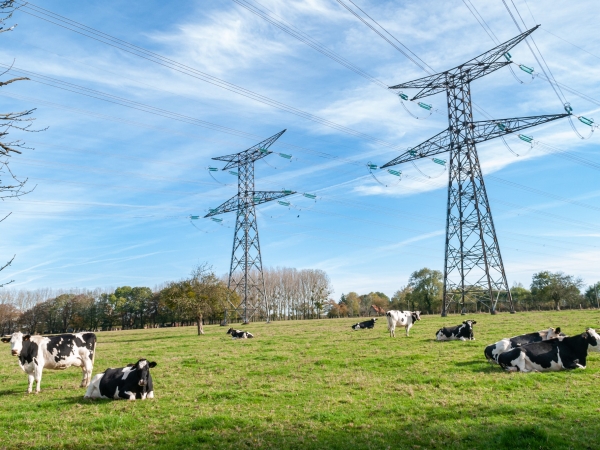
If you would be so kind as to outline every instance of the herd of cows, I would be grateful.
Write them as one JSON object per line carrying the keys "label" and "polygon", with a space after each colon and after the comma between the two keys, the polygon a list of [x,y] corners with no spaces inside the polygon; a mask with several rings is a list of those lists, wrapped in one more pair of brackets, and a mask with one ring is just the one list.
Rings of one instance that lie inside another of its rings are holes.
{"label": "herd of cows", "polygon": [[[569,369],[585,368],[588,351],[600,352],[600,336],[593,328],[587,328],[585,332],[580,335],[570,337],[561,332],[559,327],[502,339],[486,347],[483,353],[489,362],[498,364],[507,371],[531,372],[554,371]],[[477,322],[473,320],[466,320],[460,325],[442,328],[436,332],[436,340],[440,341],[453,340],[475,340],[474,336],[473,327]],[[395,337],[395,326],[404,326],[408,337],[410,329],[416,321],[420,321],[420,311],[399,311],[393,310],[386,313],[390,336]],[[359,322],[351,327],[355,330],[374,328],[377,318],[373,318],[367,321]]]}
{"label": "herd of cows", "polygon": [[[96,346],[96,335],[90,332],[52,336],[35,336],[25,335],[21,332],[15,332],[11,336],[1,338],[2,342],[10,344],[12,355],[18,357],[20,367],[28,376],[28,393],[32,392],[34,380],[36,384],[36,393],[39,393],[43,369],[61,370],[72,366],[81,367],[83,373],[81,387],[87,387],[84,398],[93,399],[101,398],[130,400],[154,398],[153,384],[150,369],[158,364],[142,359],[121,368],[110,368],[92,378]],[[534,371],[556,371],[566,369],[585,368],[588,351],[600,352],[600,337],[594,329],[589,328],[582,334],[570,337],[562,334],[560,328],[544,330],[503,339],[485,348],[484,355],[490,363],[498,364],[507,371],[529,372]],[[413,325],[421,319],[419,311],[399,311],[393,310],[386,313],[390,336],[395,337],[396,326],[404,326],[407,337]],[[436,340],[474,340],[473,326],[478,322],[466,319],[461,325],[441,328],[436,334]],[[231,328],[226,332],[234,339],[247,339],[255,337],[249,332]],[[351,326],[355,330],[374,328],[377,317]]]}

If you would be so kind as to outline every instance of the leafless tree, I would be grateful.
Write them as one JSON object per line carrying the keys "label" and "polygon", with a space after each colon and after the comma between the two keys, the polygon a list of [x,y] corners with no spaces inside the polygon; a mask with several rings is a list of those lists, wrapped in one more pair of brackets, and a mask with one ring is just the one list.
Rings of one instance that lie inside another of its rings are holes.
{"label": "leafless tree", "polygon": [[[23,149],[26,149],[24,142],[18,139],[12,140],[8,138],[9,132],[17,130],[31,132],[44,131],[42,130],[32,130],[32,123],[35,119],[30,116],[35,109],[31,109],[18,112],[0,113],[0,200],[4,201],[10,198],[18,198],[34,190],[26,188],[27,179],[18,178],[11,170],[9,166],[10,158],[16,154],[21,154]],[[6,23],[12,16],[16,8],[14,0],[0,0],[0,34],[14,30],[16,24],[5,29]],[[16,77],[4,81],[0,81],[0,88],[18,81],[29,79],[25,77]],[[14,254],[11,259],[0,267],[0,273],[12,264],[15,257]],[[0,78],[10,72],[10,68],[0,74]],[[15,281],[12,280],[0,285],[2,287]],[[7,213],[0,221],[4,221],[11,213]]]}
{"label": "leafless tree", "polygon": [[274,320],[292,320],[318,318],[325,307],[329,295],[332,291],[330,280],[325,271],[309,269],[299,270],[292,268],[271,268],[264,270],[266,302],[270,309],[270,318]]}

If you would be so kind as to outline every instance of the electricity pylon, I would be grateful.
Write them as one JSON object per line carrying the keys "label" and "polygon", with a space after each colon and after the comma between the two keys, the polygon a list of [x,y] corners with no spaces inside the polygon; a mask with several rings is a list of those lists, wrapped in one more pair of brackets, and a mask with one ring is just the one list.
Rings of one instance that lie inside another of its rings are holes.
{"label": "electricity pylon", "polygon": [[286,130],[279,133],[263,141],[244,151],[211,159],[228,162],[222,170],[227,170],[238,167],[238,194],[211,211],[204,217],[209,217],[233,211],[237,212],[229,277],[228,287],[242,296],[242,302],[238,305],[234,305],[228,297],[227,301],[232,310],[242,315],[244,322],[248,322],[260,307],[260,303],[265,304],[267,317],[269,313],[266,303],[264,281],[255,206],[264,203],[294,194],[294,191],[255,191],[254,182],[254,162],[271,154],[269,148]]}
{"label": "electricity pylon", "polygon": [[480,302],[494,315],[501,292],[505,293],[510,312],[515,312],[502,260],[476,147],[477,143],[486,141],[567,116],[562,114],[480,121],[473,122],[470,83],[511,63],[508,51],[537,29],[539,25],[450,70],[391,87],[389,89],[421,89],[411,100],[419,99],[446,91],[447,96],[449,125],[448,129],[438,134],[382,166],[384,168],[450,151],[448,188],[442,317],[446,316],[450,305],[456,301],[465,313],[465,303]]}

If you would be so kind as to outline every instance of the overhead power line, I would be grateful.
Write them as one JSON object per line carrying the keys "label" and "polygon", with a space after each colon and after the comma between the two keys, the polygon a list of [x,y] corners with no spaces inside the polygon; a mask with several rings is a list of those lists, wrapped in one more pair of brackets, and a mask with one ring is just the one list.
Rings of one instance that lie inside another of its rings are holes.
{"label": "overhead power line", "polygon": [[400,149],[400,147],[377,138],[288,105],[232,83],[226,81],[199,70],[120,39],[30,3],[16,1],[22,5],[20,11],[35,17],[123,51],[151,62],[234,93],[286,112],[337,130],[347,134],[382,146],[394,149]]}
{"label": "overhead power line", "polygon": [[[375,20],[353,2],[349,0],[355,7],[365,15],[381,29],[383,33],[378,30],[346,4],[343,0],[336,0],[339,4],[357,18],[388,43],[416,65],[429,74],[435,73],[435,70],[433,69],[400,41],[393,36]],[[389,39],[393,39],[396,43]]]}
{"label": "overhead power line", "polygon": [[237,4],[291,36],[338,63],[352,71],[358,75],[370,81],[387,90],[388,86],[378,79],[372,76],[360,68],[321,44],[310,36],[292,25],[286,22],[262,5],[255,1],[260,7],[255,6],[252,2],[245,0],[232,0]]}

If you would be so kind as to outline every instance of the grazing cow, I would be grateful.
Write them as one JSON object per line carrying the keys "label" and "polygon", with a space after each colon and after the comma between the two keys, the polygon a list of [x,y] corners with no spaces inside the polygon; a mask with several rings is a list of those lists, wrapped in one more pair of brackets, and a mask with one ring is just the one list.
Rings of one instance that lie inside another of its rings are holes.
{"label": "grazing cow", "polygon": [[43,369],[61,370],[73,366],[82,368],[83,376],[80,388],[89,385],[93,369],[96,343],[96,335],[92,333],[65,334],[54,336],[36,336],[24,335],[20,332],[14,332],[11,337],[5,337],[0,340],[6,343],[10,342],[12,355],[19,357],[19,364],[23,371],[28,374],[28,393],[32,392],[33,382],[36,381],[36,393],[39,393]]}
{"label": "grazing cow", "polygon": [[360,322],[356,324],[351,327],[353,330],[366,329],[373,329],[377,318],[373,318],[367,321]]}
{"label": "grazing cow", "polygon": [[405,326],[406,336],[409,336],[409,331],[415,322],[420,320],[420,311],[405,311],[391,310],[386,313],[388,324],[388,328],[391,337],[395,337],[395,330],[396,326]]}
{"label": "grazing cow", "polygon": [[230,327],[226,334],[230,334],[232,337],[232,339],[241,339],[254,338],[253,334],[252,334],[248,332],[231,328]]}
{"label": "grazing cow", "polygon": [[110,368],[105,370],[105,372],[96,375],[91,382],[85,394],[84,398],[91,399],[104,398],[133,400],[140,399],[142,400],[154,398],[153,384],[150,369],[156,366],[157,362],[149,362],[145,359],[140,359],[137,363],[128,365],[123,368]]}
{"label": "grazing cow", "polygon": [[486,347],[484,351],[485,356],[490,363],[498,363],[498,357],[500,354],[526,344],[544,341],[565,335],[560,332],[560,327],[556,328],[557,329],[552,328],[535,332],[504,339]]}
{"label": "grazing cow", "polygon": [[508,371],[519,371],[523,372],[540,371],[555,371],[580,368],[585,369],[588,350],[600,352],[600,337],[594,329],[589,328],[580,335],[569,337],[560,336],[554,339],[524,345],[498,355],[498,361],[502,368]]}
{"label": "grazing cow", "polygon": [[451,340],[475,340],[473,333],[473,326],[477,322],[473,320],[466,320],[468,321],[463,321],[462,325],[451,327],[445,327],[440,329],[436,334],[436,338],[438,341]]}

